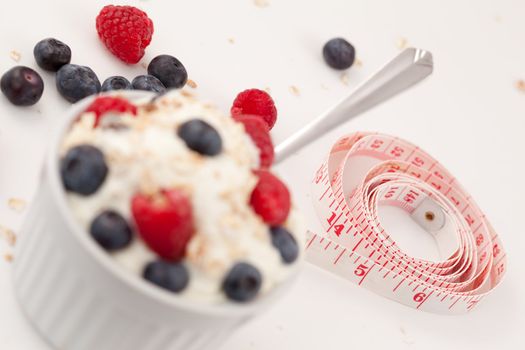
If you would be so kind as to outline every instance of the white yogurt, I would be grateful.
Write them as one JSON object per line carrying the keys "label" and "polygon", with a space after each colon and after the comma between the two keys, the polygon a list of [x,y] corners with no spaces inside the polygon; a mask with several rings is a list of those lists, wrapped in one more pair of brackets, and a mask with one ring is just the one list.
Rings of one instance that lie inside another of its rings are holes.
{"label": "white yogurt", "polygon": [[[243,125],[220,113],[211,106],[200,102],[186,92],[175,92],[158,99],[155,103],[139,106],[137,117],[129,114],[104,117],[104,121],[116,121],[127,128],[93,127],[95,116],[91,113],[83,114],[65,137],[61,148],[62,156],[72,147],[82,144],[92,144],[105,154],[109,172],[103,185],[92,196],[84,196],[68,193],[69,202],[78,221],[87,231],[94,217],[104,210],[113,209],[132,223],[130,205],[133,195],[138,192],[154,192],[159,189],[178,188],[182,187],[190,193],[196,230],[187,247],[187,252],[184,262],[190,271],[190,284],[180,295],[184,297],[212,302],[225,300],[220,286],[226,274],[235,263],[241,261],[249,262],[260,270],[263,278],[261,293],[265,293],[288,277],[297,264],[286,265],[282,262],[279,252],[272,246],[268,227],[254,212],[249,204],[250,195],[258,180],[251,170],[258,167],[259,151],[245,132]],[[204,120],[215,128],[222,138],[223,149],[220,155],[212,157],[202,156],[190,150],[175,132],[179,125],[195,117]],[[145,265],[158,258],[135,233],[133,243],[112,255],[116,262],[131,273],[141,276]],[[293,208],[284,226],[294,235],[299,247],[304,247],[303,227],[296,212]]]}

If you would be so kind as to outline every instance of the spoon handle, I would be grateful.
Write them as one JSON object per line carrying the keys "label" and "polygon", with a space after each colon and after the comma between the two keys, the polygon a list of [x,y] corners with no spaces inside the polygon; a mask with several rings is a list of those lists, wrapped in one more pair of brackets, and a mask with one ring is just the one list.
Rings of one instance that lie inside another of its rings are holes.
{"label": "spoon handle", "polygon": [[414,48],[407,48],[389,62],[381,69],[358,87],[348,96],[334,106],[278,145],[275,150],[275,162],[279,163],[303,147],[319,138],[336,127],[412,86],[421,81],[433,72],[432,54],[428,51]]}

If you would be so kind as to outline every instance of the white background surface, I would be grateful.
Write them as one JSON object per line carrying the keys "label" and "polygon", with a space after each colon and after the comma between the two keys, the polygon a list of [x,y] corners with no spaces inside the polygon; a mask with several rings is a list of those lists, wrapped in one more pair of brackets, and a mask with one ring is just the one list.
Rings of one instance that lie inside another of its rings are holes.
{"label": "white background surface", "polygon": [[[250,87],[270,88],[278,106],[280,118],[272,136],[278,142],[344,96],[356,85],[399,51],[396,42],[405,37],[408,44],[433,51],[436,66],[434,75],[425,83],[326,136],[280,167],[279,172],[290,184],[298,202],[308,216],[311,212],[306,190],[311,173],[334,140],[346,132],[357,130],[379,131],[403,137],[421,146],[442,161],[472,193],[500,233],[508,251],[509,269],[505,282],[473,312],[467,316],[450,317],[421,313],[386,300],[307,265],[292,292],[273,309],[238,332],[223,348],[229,350],[272,349],[523,349],[525,345],[525,259],[524,206],[525,94],[516,89],[514,82],[525,77],[525,1],[429,1],[329,0],[317,1],[291,0],[269,0],[270,6],[258,9],[251,0],[170,1],[123,1],[140,6],[155,20],[156,32],[145,61],[161,53],[173,54],[184,62],[201,98],[213,101],[226,111],[237,91]],[[102,80],[110,75],[121,74],[131,78],[145,70],[141,67],[126,67],[106,52],[95,36],[94,17],[106,1],[36,1],[2,1],[0,9],[0,72],[16,64],[8,57],[11,49],[22,52],[21,65],[36,66],[31,53],[35,43],[45,37],[54,36],[68,43],[73,51],[73,62],[91,66]],[[16,230],[24,216],[8,209],[7,200],[12,197],[31,199],[49,133],[68,106],[57,94],[52,75],[45,73],[46,90],[40,104],[28,109],[15,108],[0,97],[0,224]],[[11,289],[10,264],[0,259],[0,350],[48,350],[20,313]],[[344,36],[356,46],[361,65],[348,71],[348,85],[343,84],[338,73],[327,68],[321,59],[320,50],[325,41],[333,36]],[[0,256],[12,250],[0,239]],[[300,90],[300,97],[288,90],[292,84]]]}

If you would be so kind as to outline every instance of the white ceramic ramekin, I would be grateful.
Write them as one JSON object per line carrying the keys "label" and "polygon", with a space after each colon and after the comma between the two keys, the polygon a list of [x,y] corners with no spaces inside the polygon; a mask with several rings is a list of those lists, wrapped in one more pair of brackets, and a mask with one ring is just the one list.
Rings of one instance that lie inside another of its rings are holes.
{"label": "white ceramic ramekin", "polygon": [[[275,300],[287,290],[293,279],[252,303],[242,304],[205,305],[187,301],[142,281],[139,277],[121,270],[103,250],[77,225],[70,212],[60,178],[58,149],[64,133],[72,122],[92,101],[92,97],[75,104],[65,117],[61,125],[52,136],[38,190],[19,235],[14,263],[14,285],[20,304],[28,318],[37,329],[55,348],[63,350],[189,350],[216,349],[239,326],[263,311]],[[125,96],[133,100],[153,97],[147,92],[126,92]]]}

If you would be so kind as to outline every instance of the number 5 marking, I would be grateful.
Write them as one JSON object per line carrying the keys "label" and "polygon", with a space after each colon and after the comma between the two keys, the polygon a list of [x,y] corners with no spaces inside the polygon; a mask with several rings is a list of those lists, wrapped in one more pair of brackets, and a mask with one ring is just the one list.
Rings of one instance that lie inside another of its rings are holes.
{"label": "number 5 marking", "polygon": [[356,276],[361,277],[365,275],[368,268],[366,265],[362,264],[360,264],[356,269],[354,272],[354,273]]}

